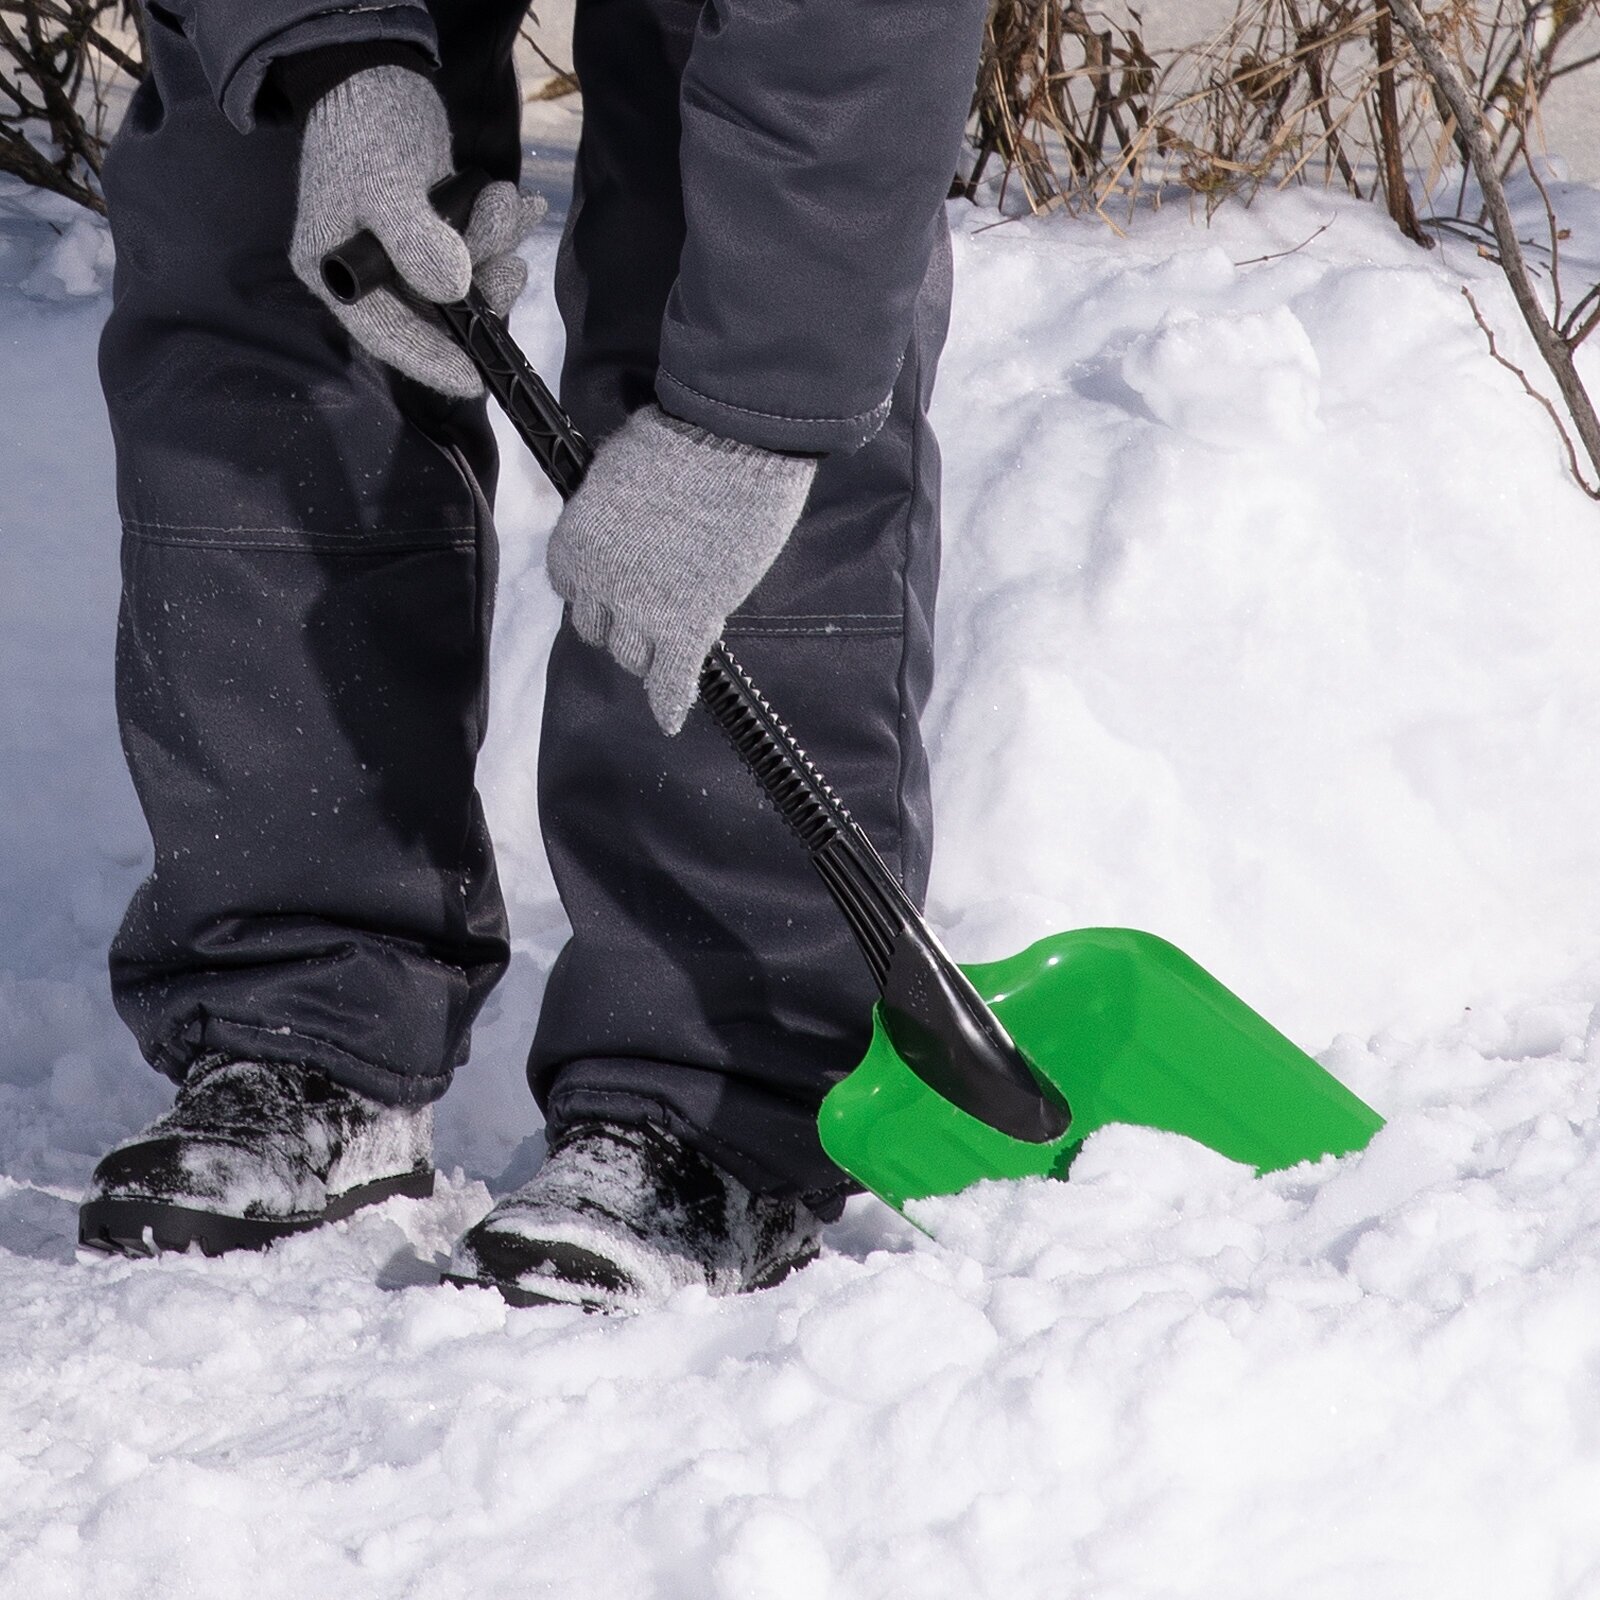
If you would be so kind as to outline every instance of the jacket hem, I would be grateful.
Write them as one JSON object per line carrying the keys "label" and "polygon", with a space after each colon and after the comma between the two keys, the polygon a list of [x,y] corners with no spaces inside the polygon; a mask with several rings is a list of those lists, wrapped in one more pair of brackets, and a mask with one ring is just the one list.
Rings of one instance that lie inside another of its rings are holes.
{"label": "jacket hem", "polygon": [[889,414],[893,391],[871,409],[848,417],[796,417],[733,404],[709,396],[687,384],[663,367],[657,372],[656,395],[663,408],[676,417],[742,443],[769,450],[818,455],[850,453],[867,443],[879,430]]}

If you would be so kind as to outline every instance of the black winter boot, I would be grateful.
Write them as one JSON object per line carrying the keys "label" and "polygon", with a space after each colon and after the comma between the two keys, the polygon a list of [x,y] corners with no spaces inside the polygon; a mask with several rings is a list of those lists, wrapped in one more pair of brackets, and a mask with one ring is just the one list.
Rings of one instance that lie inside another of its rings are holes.
{"label": "black winter boot", "polygon": [[635,1311],[663,1303],[676,1289],[697,1284],[720,1296],[769,1287],[817,1256],[821,1222],[800,1201],[759,1195],[660,1128],[595,1123],[574,1126],[555,1144],[533,1180],[505,1198],[458,1243],[446,1277],[450,1282],[496,1288],[511,1305],[563,1303],[600,1311]]}
{"label": "black winter boot", "polygon": [[432,1108],[387,1108],[335,1084],[319,1069],[213,1058],[191,1069],[172,1110],[100,1160],[80,1210],[80,1244],[96,1250],[133,1255],[184,1250],[197,1243],[206,1255],[261,1247],[395,1195],[428,1196],[432,1188]]}

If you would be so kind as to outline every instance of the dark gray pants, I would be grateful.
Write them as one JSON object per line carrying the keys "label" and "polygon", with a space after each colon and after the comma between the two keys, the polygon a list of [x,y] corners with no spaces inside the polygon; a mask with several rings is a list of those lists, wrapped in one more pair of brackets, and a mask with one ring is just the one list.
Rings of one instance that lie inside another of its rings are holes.
{"label": "dark gray pants", "polygon": [[[116,301],[101,351],[126,537],[117,683],[125,746],[157,852],[111,953],[115,1000],[151,1062],[177,1080],[205,1052],[323,1065],[336,1080],[391,1103],[435,1099],[466,1054],[472,1018],[506,964],[505,919],[472,773],[484,726],[495,454],[482,406],[445,403],[366,359],[288,272],[297,136],[270,116],[243,137],[216,110],[188,44],[155,18],[152,67],[107,165],[118,258]],[[704,719],[667,742],[651,723],[639,685],[563,628],[552,654],[539,777],[543,832],[574,933],[552,973],[528,1069],[534,1092],[554,1127],[588,1117],[664,1121],[759,1188],[806,1193],[827,1210],[840,1184],[814,1133],[818,1099],[864,1048],[872,991],[861,959],[805,860]],[[925,415],[948,303],[948,256],[937,248],[888,424],[866,448],[825,462],[794,541],[728,632],[736,649],[917,895],[925,884],[930,836],[926,762],[917,723],[930,683],[939,460]],[[580,426],[598,439],[652,394],[659,325],[682,237],[675,89],[698,7],[687,0],[580,0],[577,47],[586,125],[557,286],[569,336],[563,393]],[[436,6],[458,161],[514,176],[519,146],[509,58],[520,2]]]}

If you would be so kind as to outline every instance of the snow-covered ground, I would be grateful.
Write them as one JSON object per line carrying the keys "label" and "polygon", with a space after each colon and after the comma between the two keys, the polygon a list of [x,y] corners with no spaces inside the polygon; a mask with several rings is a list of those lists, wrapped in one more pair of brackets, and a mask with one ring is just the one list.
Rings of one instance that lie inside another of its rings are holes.
{"label": "snow-covered ground", "polygon": [[[102,952],[148,848],[116,747],[109,682],[118,557],[110,452],[93,371],[106,265],[97,233],[12,186],[0,189],[0,1597],[626,1597],[827,1600],[1536,1599],[1600,1594],[1600,828],[1600,511],[1572,485],[1547,419],[1487,357],[1459,285],[1469,279],[1511,350],[1521,350],[1508,297],[1467,245],[1424,256],[1365,207],[1306,191],[1199,222],[1170,208],[1119,239],[1093,222],[1011,222],[959,208],[957,316],[937,409],[947,454],[948,554],[932,732],[942,827],[932,911],[958,956],[980,960],[1075,923],[1139,923],[1189,948],[1391,1119],[1365,1154],[1261,1180],[1178,1138],[1116,1127],[1094,1137],[1067,1184],[999,1187],[926,1208],[927,1237],[867,1199],[854,1203],[818,1265],[770,1293],[725,1303],[688,1292],[659,1316],[610,1322],[433,1285],[436,1257],[538,1154],[520,1059],[561,923],[534,827],[532,771],[542,659],[557,614],[540,569],[554,499],[514,457],[504,488],[495,725],[483,775],[518,936],[517,962],[441,1115],[441,1190],[243,1260],[76,1261],[73,1202],[96,1155],[167,1102],[108,1009]],[[516,328],[542,366],[557,353],[545,235]],[[1564,190],[1572,283],[1600,258],[1600,193]]]}

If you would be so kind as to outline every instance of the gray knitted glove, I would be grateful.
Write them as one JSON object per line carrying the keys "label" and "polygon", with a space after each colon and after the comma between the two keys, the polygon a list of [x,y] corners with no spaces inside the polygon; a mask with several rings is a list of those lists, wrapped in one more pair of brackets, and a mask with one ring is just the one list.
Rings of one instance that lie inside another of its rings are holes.
{"label": "gray knitted glove", "polygon": [[803,511],[817,465],[816,459],[783,455],[722,438],[648,405],[601,444],[581,488],[563,510],[552,535],[547,558],[552,587],[570,604],[573,627],[588,642],[605,647],[625,670],[643,678],[651,710],[667,734],[679,732],[697,695],[701,666],[731,613],[746,600],[782,549]]}
{"label": "gray knitted glove", "polygon": [[452,172],[451,139],[445,107],[429,78],[404,66],[385,65],[357,72],[319,99],[307,118],[302,144],[298,207],[290,254],[293,270],[366,350],[416,380],[452,397],[472,398],[484,393],[480,377],[449,337],[389,291],[378,291],[351,307],[334,301],[321,282],[321,261],[326,252],[362,228],[370,229],[385,246],[402,278],[418,294],[434,303],[460,300],[473,281],[502,316],[510,309],[526,282],[527,270],[515,247],[546,210],[542,196],[522,196],[510,182],[489,184],[478,199],[464,236],[438,215],[428,200],[428,189]]}

